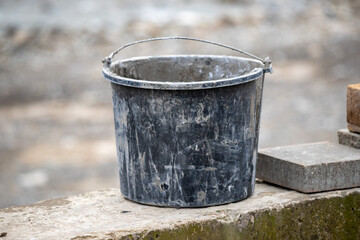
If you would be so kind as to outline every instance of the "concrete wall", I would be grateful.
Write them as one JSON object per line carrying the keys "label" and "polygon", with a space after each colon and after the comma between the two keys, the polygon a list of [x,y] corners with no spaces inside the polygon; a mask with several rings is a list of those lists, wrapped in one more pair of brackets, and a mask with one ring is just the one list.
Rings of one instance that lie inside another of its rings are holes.
{"label": "concrete wall", "polygon": [[360,188],[310,194],[306,194],[262,183],[257,183],[255,193],[248,199],[235,203],[215,207],[178,209],[174,208],[162,208],[137,204],[122,198],[118,189],[110,189],[87,193],[77,196],[61,199],[48,200],[27,206],[0,209],[0,232],[4,239],[154,239],[280,239],[360,239]]}

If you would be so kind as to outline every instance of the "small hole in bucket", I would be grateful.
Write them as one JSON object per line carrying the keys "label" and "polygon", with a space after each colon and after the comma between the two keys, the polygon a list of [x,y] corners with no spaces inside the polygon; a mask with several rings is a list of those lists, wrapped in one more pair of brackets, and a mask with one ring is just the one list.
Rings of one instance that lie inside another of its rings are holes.
{"label": "small hole in bucket", "polygon": [[165,183],[161,184],[162,191],[163,190],[168,190],[169,189],[169,185],[168,185]]}

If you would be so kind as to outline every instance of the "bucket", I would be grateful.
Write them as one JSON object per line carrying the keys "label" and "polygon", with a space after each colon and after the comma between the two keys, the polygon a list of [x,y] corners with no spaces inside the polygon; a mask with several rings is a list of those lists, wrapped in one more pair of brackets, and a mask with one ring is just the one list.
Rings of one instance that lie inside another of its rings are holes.
{"label": "bucket", "polygon": [[[205,40],[183,37],[165,37],[142,40],[127,44],[112,53],[103,60],[103,76],[111,82],[113,102],[117,154],[119,169],[121,194],[127,199],[149,205],[175,207],[200,207],[223,204],[238,201],[248,197],[254,192],[261,103],[264,74],[272,71],[270,59],[263,60],[251,54],[229,46]],[[113,57],[124,48],[137,44],[162,40],[191,40],[227,48],[245,54],[250,58],[232,56],[204,55],[174,55],[138,57],[112,62]]]}

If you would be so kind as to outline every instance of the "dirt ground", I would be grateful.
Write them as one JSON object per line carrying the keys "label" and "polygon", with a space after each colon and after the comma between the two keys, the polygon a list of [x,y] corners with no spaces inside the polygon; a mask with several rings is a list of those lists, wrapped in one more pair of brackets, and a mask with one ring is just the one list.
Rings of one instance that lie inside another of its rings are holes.
{"label": "dirt ground", "polygon": [[[278,0],[232,0],[192,1],[184,0],[164,1],[146,1],[114,0],[104,1],[2,0],[0,6],[0,190],[0,207],[28,204],[47,198],[60,197],[92,190],[118,186],[118,180],[110,86],[102,77],[100,60],[121,45],[131,41],[152,37],[181,35],[217,41],[243,49],[262,57],[271,56],[275,73],[266,76],[263,100],[260,139],[260,148],[320,141],[337,141],[336,130],[346,127],[345,106],[347,84],[360,82],[360,3],[354,0],[313,1],[307,0],[292,1]],[[118,59],[132,56],[180,53],[237,55],[233,52],[197,43],[173,41],[135,46],[118,55]]]}

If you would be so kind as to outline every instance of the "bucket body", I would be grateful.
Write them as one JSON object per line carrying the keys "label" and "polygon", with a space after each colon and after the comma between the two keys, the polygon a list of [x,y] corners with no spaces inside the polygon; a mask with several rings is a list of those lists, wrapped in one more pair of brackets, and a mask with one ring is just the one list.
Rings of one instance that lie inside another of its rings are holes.
{"label": "bucket body", "polygon": [[151,205],[177,207],[199,207],[223,204],[238,201],[246,198],[254,192],[261,101],[264,75],[262,62],[246,58],[221,56],[193,56],[179,55],[177,56],[166,56],[135,58],[116,62],[108,69],[103,70],[104,76],[112,82],[113,106],[121,191],[124,197],[133,201]]}

